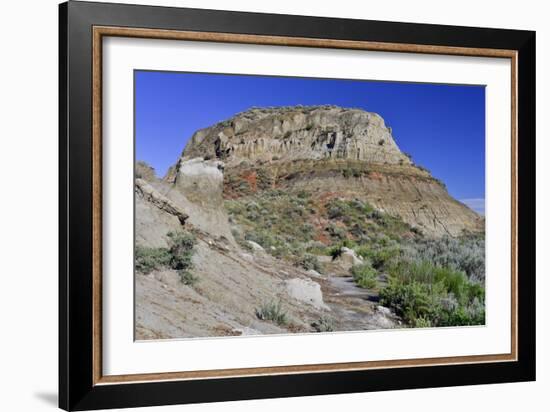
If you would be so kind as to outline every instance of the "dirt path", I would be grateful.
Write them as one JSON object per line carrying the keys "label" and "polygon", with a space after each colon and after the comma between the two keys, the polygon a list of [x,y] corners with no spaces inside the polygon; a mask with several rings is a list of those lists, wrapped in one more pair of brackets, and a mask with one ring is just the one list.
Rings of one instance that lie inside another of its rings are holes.
{"label": "dirt path", "polygon": [[337,324],[337,330],[362,330],[383,329],[400,327],[399,320],[385,310],[381,310],[378,304],[378,292],[374,290],[370,290],[358,287],[351,276],[328,276],[325,283],[324,294],[325,301],[330,307],[332,312],[332,316]]}
{"label": "dirt path", "polygon": [[378,293],[375,291],[362,288],[358,287],[354,280],[352,276],[329,276],[328,279],[329,282],[334,289],[332,296],[339,297],[353,298],[366,300],[376,302],[378,301]]}

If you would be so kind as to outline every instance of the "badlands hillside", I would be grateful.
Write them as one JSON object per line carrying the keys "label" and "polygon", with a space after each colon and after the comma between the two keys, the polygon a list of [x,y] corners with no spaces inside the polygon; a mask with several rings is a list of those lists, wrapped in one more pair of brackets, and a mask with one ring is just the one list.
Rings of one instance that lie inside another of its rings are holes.
{"label": "badlands hillside", "polygon": [[375,113],[332,106],[254,108],[195,133],[172,168],[160,179],[144,161],[136,164],[136,338],[155,339],[282,333],[323,332],[388,328],[477,324],[484,323],[484,219],[449,195],[444,184],[400,151],[383,119]]}

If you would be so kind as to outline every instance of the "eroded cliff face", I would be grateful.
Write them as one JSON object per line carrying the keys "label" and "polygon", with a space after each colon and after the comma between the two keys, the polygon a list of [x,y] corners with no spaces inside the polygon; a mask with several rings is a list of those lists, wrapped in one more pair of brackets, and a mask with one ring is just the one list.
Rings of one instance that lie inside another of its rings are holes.
{"label": "eroded cliff face", "polygon": [[345,109],[333,106],[316,106],[267,109],[254,109],[238,114],[232,119],[209,128],[200,130],[195,133],[182,155],[186,158],[205,156],[216,157],[223,160],[230,167],[247,160],[254,162],[265,161],[286,161],[310,159],[346,159],[377,163],[398,164],[410,164],[411,162],[399,149],[392,138],[391,129],[385,126],[383,119],[377,114],[357,109]]}
{"label": "eroded cliff face", "polygon": [[224,194],[227,199],[264,190],[283,188],[287,190],[306,190],[318,197],[319,201],[338,196],[365,200],[381,211],[399,217],[428,236],[460,235],[466,232],[483,232],[484,220],[470,209],[450,196],[443,183],[432,177],[429,171],[415,164],[398,147],[392,136],[391,130],[379,115],[358,109],[348,109],[332,106],[297,107],[252,109],[211,127],[196,132],[185,149],[179,162],[167,175],[167,181],[175,181],[179,163],[198,157],[224,161]]}

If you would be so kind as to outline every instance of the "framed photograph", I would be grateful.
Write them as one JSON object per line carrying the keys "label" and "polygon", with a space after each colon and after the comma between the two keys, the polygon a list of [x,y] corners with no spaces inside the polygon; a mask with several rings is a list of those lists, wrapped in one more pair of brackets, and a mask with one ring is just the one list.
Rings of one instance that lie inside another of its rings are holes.
{"label": "framed photograph", "polygon": [[535,32],[523,31],[98,3],[70,2],[60,5],[60,350],[60,408],[78,410],[525,381],[535,380]]}

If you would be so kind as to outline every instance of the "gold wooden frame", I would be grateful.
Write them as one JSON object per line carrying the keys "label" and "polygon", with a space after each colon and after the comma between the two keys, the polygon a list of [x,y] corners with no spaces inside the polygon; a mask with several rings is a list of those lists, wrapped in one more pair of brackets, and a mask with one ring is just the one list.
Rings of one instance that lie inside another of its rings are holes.
{"label": "gold wooden frame", "polygon": [[[287,37],[222,33],[98,26],[93,26],[93,115],[92,159],[93,199],[93,362],[93,385],[155,381],[205,379],[267,375],[329,372],[389,368],[517,361],[518,348],[517,337],[517,297],[518,289],[517,258],[518,254],[517,231],[517,183],[517,52],[512,50],[456,47],[326,39]],[[462,356],[340,363],[212,370],[121,375],[103,375],[102,370],[102,166],[102,40],[106,36],[196,41],[265,45],[343,49],[464,56],[507,58],[511,60],[511,140],[512,144],[511,169],[512,196],[511,201],[511,225],[512,230],[511,257],[511,353],[505,354]]]}

